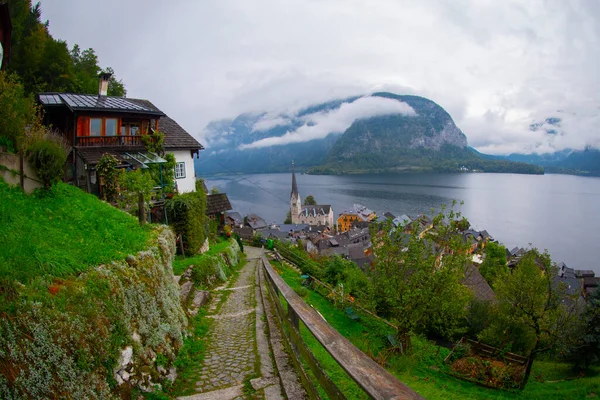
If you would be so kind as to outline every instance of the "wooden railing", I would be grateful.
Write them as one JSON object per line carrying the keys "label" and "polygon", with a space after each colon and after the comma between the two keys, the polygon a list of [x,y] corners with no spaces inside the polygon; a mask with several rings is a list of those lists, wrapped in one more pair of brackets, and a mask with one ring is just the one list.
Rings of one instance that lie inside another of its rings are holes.
{"label": "wooden railing", "polygon": [[261,259],[268,288],[274,303],[277,315],[282,325],[294,362],[299,370],[301,378],[308,393],[311,398],[319,398],[317,390],[313,383],[301,371],[301,358],[306,363],[317,379],[320,385],[331,399],[346,399],[344,395],[323,369],[300,335],[300,320],[309,331],[341,367],[364,391],[370,397],[376,399],[422,399],[422,397],[397,379],[352,344],[332,327],[313,309],[308,306],[283,280],[276,272],[262,253]]}
{"label": "wooden railing", "polygon": [[141,136],[77,136],[77,146],[139,146],[143,145],[141,138]]}

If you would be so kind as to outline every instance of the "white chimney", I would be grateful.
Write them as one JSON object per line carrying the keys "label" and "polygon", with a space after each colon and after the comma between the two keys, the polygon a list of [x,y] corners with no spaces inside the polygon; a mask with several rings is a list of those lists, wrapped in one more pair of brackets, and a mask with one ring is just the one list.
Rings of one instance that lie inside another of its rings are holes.
{"label": "white chimney", "polygon": [[112,74],[103,72],[99,74],[99,96],[107,96],[108,86],[109,81],[112,75]]}

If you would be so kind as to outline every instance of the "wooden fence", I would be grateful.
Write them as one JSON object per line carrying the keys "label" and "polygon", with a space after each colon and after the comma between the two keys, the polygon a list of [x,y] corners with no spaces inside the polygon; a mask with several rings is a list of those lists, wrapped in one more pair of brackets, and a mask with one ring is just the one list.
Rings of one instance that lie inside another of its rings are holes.
{"label": "wooden fence", "polygon": [[300,331],[300,321],[341,367],[362,389],[369,396],[374,399],[423,399],[420,395],[401,382],[357,348],[332,327],[313,309],[306,304],[283,280],[270,265],[263,252],[261,259],[268,290],[273,300],[278,318],[281,323],[294,362],[310,397],[314,399],[319,397],[316,387],[301,370],[301,359],[306,363],[327,395],[333,399],[346,399],[344,395],[323,369],[313,354],[303,340]]}

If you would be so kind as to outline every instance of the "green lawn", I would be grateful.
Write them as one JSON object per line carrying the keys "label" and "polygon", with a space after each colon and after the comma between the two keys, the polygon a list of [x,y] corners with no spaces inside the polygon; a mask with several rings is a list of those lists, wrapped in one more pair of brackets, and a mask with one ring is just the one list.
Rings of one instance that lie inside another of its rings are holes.
{"label": "green lawn", "polygon": [[221,240],[214,244],[211,244],[209,250],[205,253],[188,257],[178,255],[173,262],[173,271],[175,275],[180,275],[191,265],[197,264],[199,260],[206,256],[214,255],[220,253],[226,249],[230,244],[229,240],[218,239]]}
{"label": "green lawn", "polygon": [[52,188],[50,192],[43,194],[25,195],[19,188],[8,185],[0,179],[0,279],[15,279],[24,283],[42,275],[65,277],[79,273],[91,266],[112,261],[142,250],[146,247],[150,237],[150,229],[141,227],[135,218],[84,192],[77,188],[61,183]]}
{"label": "green lawn", "polygon": [[[413,338],[414,352],[408,356],[400,356],[383,350],[386,345],[384,339],[387,333],[391,333],[391,328],[379,321],[355,309],[361,317],[360,321],[352,321],[346,316],[343,308],[337,308],[330,302],[315,291],[309,290],[304,300],[319,311],[327,321],[331,325],[365,353],[386,362],[386,368],[403,382],[426,398],[447,400],[460,399],[586,399],[600,397],[600,367],[591,372],[592,376],[576,377],[568,365],[546,361],[538,361],[534,363],[530,380],[524,390],[513,392],[489,389],[449,376],[440,369],[443,360],[449,353],[448,349],[438,347],[425,339],[417,337]],[[301,326],[301,333],[336,384],[344,388],[344,393],[350,398],[363,398],[362,394],[354,389],[353,385],[348,382],[350,378],[338,368],[332,367],[333,360],[310,334],[305,327]],[[276,263],[275,265],[288,285],[298,292],[302,280],[296,271]]]}

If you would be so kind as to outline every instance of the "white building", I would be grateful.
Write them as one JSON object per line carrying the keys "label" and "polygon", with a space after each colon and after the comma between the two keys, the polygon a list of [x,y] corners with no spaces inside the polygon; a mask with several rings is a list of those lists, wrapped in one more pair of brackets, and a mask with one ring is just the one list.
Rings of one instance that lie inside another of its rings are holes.
{"label": "white building", "polygon": [[301,198],[297,186],[293,161],[292,163],[292,189],[290,199],[290,211],[292,222],[292,224],[324,225],[333,228],[334,226],[334,216],[332,207],[329,205],[301,205]]}
{"label": "white building", "polygon": [[164,146],[165,152],[174,154],[176,160],[175,175],[178,193],[182,193],[195,191],[196,176],[194,165],[194,156],[199,154],[199,150],[203,150],[203,146],[172,119],[166,116],[160,118],[159,123],[159,131],[165,133],[165,139]]}

